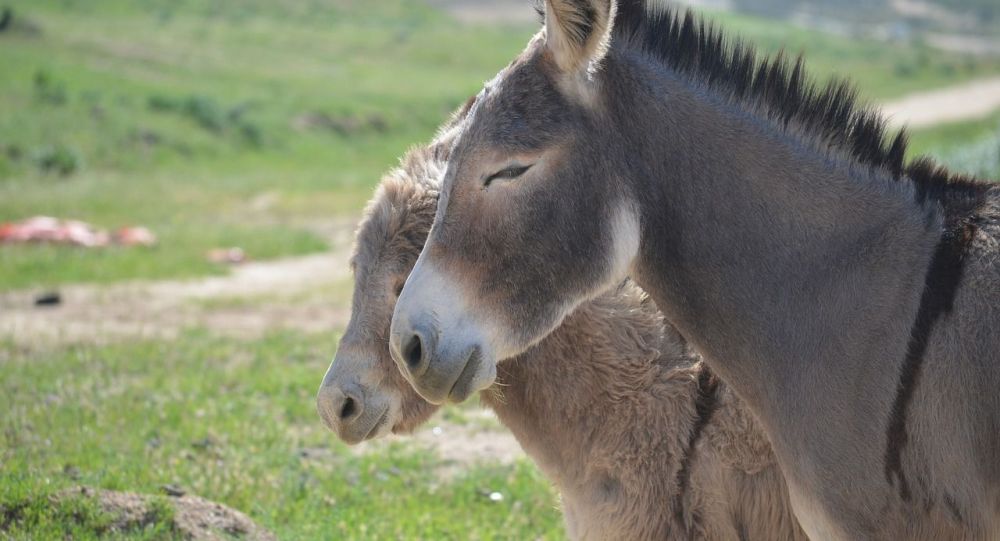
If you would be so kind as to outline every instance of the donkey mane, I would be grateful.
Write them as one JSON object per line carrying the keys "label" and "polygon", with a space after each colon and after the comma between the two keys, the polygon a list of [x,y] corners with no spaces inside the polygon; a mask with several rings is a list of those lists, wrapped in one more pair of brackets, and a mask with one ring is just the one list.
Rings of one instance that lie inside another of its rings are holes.
{"label": "donkey mane", "polygon": [[782,126],[816,138],[822,144],[845,153],[862,165],[887,172],[896,180],[907,178],[914,183],[918,201],[940,201],[950,219],[966,214],[989,184],[969,176],[954,174],[924,156],[906,164],[908,136],[905,130],[890,134],[885,119],[877,108],[859,103],[857,90],[849,80],[837,78],[820,87],[806,71],[801,55],[791,62],[782,51],[771,57],[759,54],[752,45],[740,38],[730,38],[713,23],[687,9],[682,15],[674,8],[648,0],[618,0],[611,42],[625,44],[658,59],[693,83],[703,85],[777,122]]}

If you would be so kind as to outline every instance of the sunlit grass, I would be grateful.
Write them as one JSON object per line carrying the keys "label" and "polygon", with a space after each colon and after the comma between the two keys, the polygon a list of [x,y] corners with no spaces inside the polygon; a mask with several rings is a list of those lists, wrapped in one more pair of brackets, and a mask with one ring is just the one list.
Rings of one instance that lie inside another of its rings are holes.
{"label": "sunlit grass", "polygon": [[934,156],[947,166],[958,172],[975,175],[995,180],[1000,179],[1000,110],[987,117],[979,120],[950,123],[919,130],[912,135],[911,155],[928,154]]}
{"label": "sunlit grass", "polygon": [[[556,500],[546,481],[529,464],[472,467],[456,478],[440,479],[438,458],[403,445],[389,445],[364,455],[352,452],[325,430],[314,409],[314,393],[332,353],[337,337],[280,333],[252,342],[217,339],[201,333],[189,333],[172,342],[140,342],[101,347],[87,346],[21,351],[12,345],[0,346],[0,393],[6,398],[0,421],[3,436],[0,466],[0,506],[11,507],[77,485],[157,494],[166,483],[240,509],[284,539],[381,539],[390,538],[517,539],[560,538],[561,524]],[[77,525],[55,509],[39,509],[33,531],[13,525],[7,534],[22,540],[47,531],[56,536]],[[499,503],[487,497],[494,490],[504,496]],[[81,534],[74,539],[94,538]]]}
{"label": "sunlit grass", "polygon": [[[11,3],[17,21],[39,30],[0,33],[0,188],[0,222],[41,214],[88,220],[107,229],[136,223],[150,227],[163,239],[157,250],[82,254],[75,250],[0,247],[0,289],[57,285],[68,282],[192,276],[220,271],[202,259],[209,244],[236,244],[259,260],[322,249],[325,243],[304,223],[358,213],[378,179],[408,147],[428,139],[445,116],[522,49],[533,27],[464,26],[419,3],[391,0],[371,4],[352,1],[218,2],[16,0]],[[731,34],[744,36],[765,50],[804,54],[812,71],[822,78],[835,73],[851,77],[873,100],[1000,71],[1000,59],[943,53],[915,44],[887,44],[802,30],[785,23],[729,14],[712,14]],[[261,209],[253,203],[265,192],[272,203]]]}

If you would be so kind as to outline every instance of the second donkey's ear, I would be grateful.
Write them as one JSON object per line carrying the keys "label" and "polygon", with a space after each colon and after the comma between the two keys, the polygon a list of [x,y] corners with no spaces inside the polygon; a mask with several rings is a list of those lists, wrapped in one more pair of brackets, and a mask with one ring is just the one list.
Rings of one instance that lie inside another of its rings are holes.
{"label": "second donkey's ear", "polygon": [[545,32],[546,46],[553,56],[557,64],[565,73],[570,75],[587,70],[592,63],[599,62],[604,55],[608,46],[615,10],[615,0],[545,0]]}

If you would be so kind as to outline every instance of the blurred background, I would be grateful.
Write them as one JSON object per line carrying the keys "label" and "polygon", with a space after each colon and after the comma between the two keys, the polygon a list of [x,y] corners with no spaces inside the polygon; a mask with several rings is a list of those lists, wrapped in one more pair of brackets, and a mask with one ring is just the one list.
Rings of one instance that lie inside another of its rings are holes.
{"label": "blurred background", "polygon": [[[403,0],[0,0],[0,493],[0,538],[187,538],[197,517],[212,516],[211,500],[241,511],[225,535],[249,539],[266,529],[282,539],[462,538],[562,539],[557,497],[492,416],[472,404],[447,409],[413,437],[346,448],[323,428],[312,401],[348,317],[352,285],[346,264],[355,223],[379,179],[408,147],[427,141],[445,117],[520,51],[538,24],[527,1]],[[693,7],[769,52],[803,53],[816,78],[850,77],[868,102],[883,104],[893,123],[912,127],[912,155],[930,154],[957,171],[1000,177],[1000,5],[994,0],[703,0]]]}

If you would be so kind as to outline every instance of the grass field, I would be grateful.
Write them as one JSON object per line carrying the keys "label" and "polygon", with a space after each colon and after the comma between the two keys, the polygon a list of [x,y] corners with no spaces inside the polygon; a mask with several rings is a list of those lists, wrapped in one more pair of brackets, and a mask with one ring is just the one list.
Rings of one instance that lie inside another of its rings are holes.
{"label": "grass field", "polygon": [[[323,249],[325,227],[333,215],[356,214],[379,177],[408,146],[428,139],[442,119],[521,49],[532,28],[464,27],[418,3],[392,0],[371,5],[343,0],[331,2],[173,2],[32,0],[12,2],[15,25],[0,35],[0,207],[0,220],[44,214],[83,219],[107,228],[138,223],[152,227],[162,241],[156,250],[73,251],[1,247],[0,289],[88,281],[195,276],[224,270],[204,262],[203,252],[215,246],[242,246],[252,258],[262,259]],[[803,52],[818,76],[850,75],[870,98],[881,99],[1000,71],[1000,59],[966,57],[915,46],[892,45],[827,36],[760,19],[719,14],[722,24],[771,51]]]}
{"label": "grass field", "polygon": [[944,124],[919,131],[913,134],[911,150],[913,154],[926,154],[934,156],[945,165],[955,170],[993,180],[1000,179],[1000,110],[981,120]]}
{"label": "grass field", "polygon": [[[49,495],[79,485],[154,494],[167,484],[240,509],[283,539],[562,539],[557,496],[527,462],[451,464],[430,449],[400,442],[372,445],[359,453],[340,444],[322,427],[313,407],[314,392],[336,347],[351,284],[340,274],[321,287],[175,300],[116,293],[103,302],[119,315],[181,328],[171,337],[105,334],[99,325],[112,311],[82,310],[72,338],[36,339],[16,325],[5,327],[5,307],[24,311],[19,293],[91,282],[95,300],[127,279],[190,279],[229,272],[204,258],[212,247],[242,246],[255,261],[326,250],[332,234],[356,217],[382,172],[408,147],[428,139],[443,118],[520,50],[532,28],[461,26],[444,14],[405,0],[330,1],[15,0],[0,3],[14,11],[14,22],[0,36],[0,222],[41,214],[87,220],[103,227],[144,224],[161,237],[157,248],[66,249],[49,246],[0,246],[0,328],[15,329],[0,341],[0,539],[172,539],[166,504],[146,529],[110,534],[108,517],[87,500],[51,505]],[[890,45],[823,35],[760,19],[717,13],[722,23],[772,51],[803,52],[817,76],[850,75],[873,100],[1000,73],[1000,58],[960,56],[915,45]],[[327,333],[287,330],[233,335],[211,325],[192,325],[170,312],[187,308],[205,317],[270,312],[277,329],[300,304],[312,308],[327,303],[329,310],[302,315],[330,323]],[[1000,117],[930,129],[915,134],[914,151],[935,153],[961,167],[979,167],[961,152],[995,141]],[[437,421],[493,430],[467,408],[447,410]]]}
{"label": "grass field", "polygon": [[[335,335],[273,334],[251,342],[224,340],[193,331],[174,342],[144,342],[22,351],[8,344],[0,346],[0,392],[10,404],[0,414],[4,434],[0,486],[0,508],[13,509],[42,495],[78,484],[153,493],[170,483],[245,511],[283,539],[368,539],[411,538],[440,539],[557,537],[560,525],[555,500],[542,477],[529,465],[475,467],[444,483],[437,474],[443,465],[431,454],[396,444],[359,456],[333,440],[316,417],[312,396],[335,344]],[[15,538],[58,539],[75,528],[79,539],[94,538],[102,520],[99,515],[83,521],[65,519],[66,510],[38,504],[8,515],[16,517],[6,534]],[[502,502],[489,499],[491,492],[501,492]],[[137,537],[157,532],[131,532]]]}

